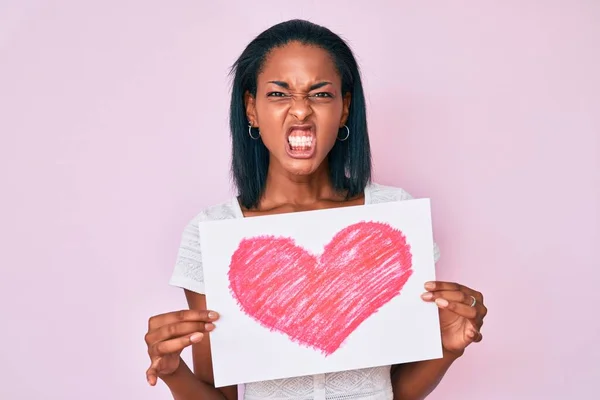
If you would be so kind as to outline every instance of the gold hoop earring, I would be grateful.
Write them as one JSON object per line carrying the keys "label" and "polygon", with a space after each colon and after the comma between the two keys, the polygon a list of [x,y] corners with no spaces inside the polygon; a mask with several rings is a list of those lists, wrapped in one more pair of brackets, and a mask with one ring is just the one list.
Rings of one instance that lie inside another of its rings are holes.
{"label": "gold hoop earring", "polygon": [[346,136],[342,139],[341,140],[338,135],[337,140],[342,141],[342,142],[347,140],[349,138],[350,134],[349,128],[345,125],[343,125],[343,129],[344,127],[346,130]]}
{"label": "gold hoop earring", "polygon": [[252,126],[250,123],[248,126],[248,132],[250,137],[254,140],[258,140],[260,136],[260,130],[258,136],[256,137],[255,138],[252,134]]}

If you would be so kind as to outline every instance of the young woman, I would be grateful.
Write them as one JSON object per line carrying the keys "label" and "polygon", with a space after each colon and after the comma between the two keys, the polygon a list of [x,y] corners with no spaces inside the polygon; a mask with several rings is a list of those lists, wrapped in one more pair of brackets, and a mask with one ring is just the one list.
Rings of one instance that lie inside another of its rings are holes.
{"label": "young woman", "polygon": [[[249,44],[234,65],[234,77],[230,111],[230,126],[232,137],[232,172],[240,195],[227,202],[202,210],[185,228],[177,263],[170,283],[184,289],[189,308],[151,317],[146,340],[151,361],[146,377],[152,386],[162,379],[177,400],[206,399],[237,399],[237,387],[214,388],[208,332],[218,325],[218,310],[206,310],[198,228],[199,221],[238,218],[403,200],[411,198],[403,189],[371,183],[371,162],[364,96],[358,66],[350,49],[342,39],[326,28],[302,20],[293,20],[273,26],[261,34]],[[440,310],[443,358],[383,367],[246,384],[246,399],[420,399],[425,398],[437,385],[453,362],[462,355],[467,346],[482,339],[480,331],[486,311],[481,293],[457,283],[443,282],[424,282],[423,301],[436,303]],[[181,350],[192,345],[193,372],[180,357]],[[435,245],[435,261],[439,254]]]}

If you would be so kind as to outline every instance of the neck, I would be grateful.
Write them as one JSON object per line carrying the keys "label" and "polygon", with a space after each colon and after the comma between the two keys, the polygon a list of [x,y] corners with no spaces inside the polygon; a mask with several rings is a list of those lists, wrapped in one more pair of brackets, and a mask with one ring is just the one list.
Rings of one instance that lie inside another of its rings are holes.
{"label": "neck", "polygon": [[289,204],[306,206],[324,200],[340,200],[344,197],[335,191],[331,183],[327,162],[325,161],[314,174],[306,175],[294,175],[275,165],[271,164],[267,176],[266,185],[262,203],[269,206],[278,205]]}

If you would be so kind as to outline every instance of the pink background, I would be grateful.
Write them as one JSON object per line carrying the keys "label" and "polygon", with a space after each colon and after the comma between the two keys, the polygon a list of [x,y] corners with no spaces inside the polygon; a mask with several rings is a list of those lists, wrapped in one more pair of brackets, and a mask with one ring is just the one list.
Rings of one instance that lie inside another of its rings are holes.
{"label": "pink background", "polygon": [[296,17],[309,18],[345,35],[356,52],[364,73],[378,182],[402,186],[416,196],[432,197],[436,237],[442,249],[439,278],[458,281],[483,291],[490,310],[484,329],[484,342],[471,348],[455,365],[430,399],[540,399],[591,398],[599,377],[598,269],[600,182],[600,1],[523,1],[388,2],[308,1],[301,3],[229,1],[225,4],[205,1],[3,1],[0,5],[1,252],[0,307],[0,399],[169,399],[166,386],[147,387],[144,372],[149,364],[143,339],[149,315],[185,307],[182,291],[167,286],[183,226],[201,208],[229,197],[228,80],[226,70],[252,37],[275,22]]}

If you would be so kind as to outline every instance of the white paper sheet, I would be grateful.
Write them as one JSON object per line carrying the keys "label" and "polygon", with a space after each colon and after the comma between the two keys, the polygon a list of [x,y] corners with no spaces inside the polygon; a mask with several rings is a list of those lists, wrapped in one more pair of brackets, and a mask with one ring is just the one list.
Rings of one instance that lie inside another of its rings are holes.
{"label": "white paper sheet", "polygon": [[215,383],[217,387],[243,383],[396,364],[406,362],[438,358],[442,356],[438,311],[436,305],[421,300],[425,282],[435,278],[431,216],[429,198],[260,217],[203,222],[200,226],[201,249],[208,309],[218,311],[221,316],[210,336]]}

